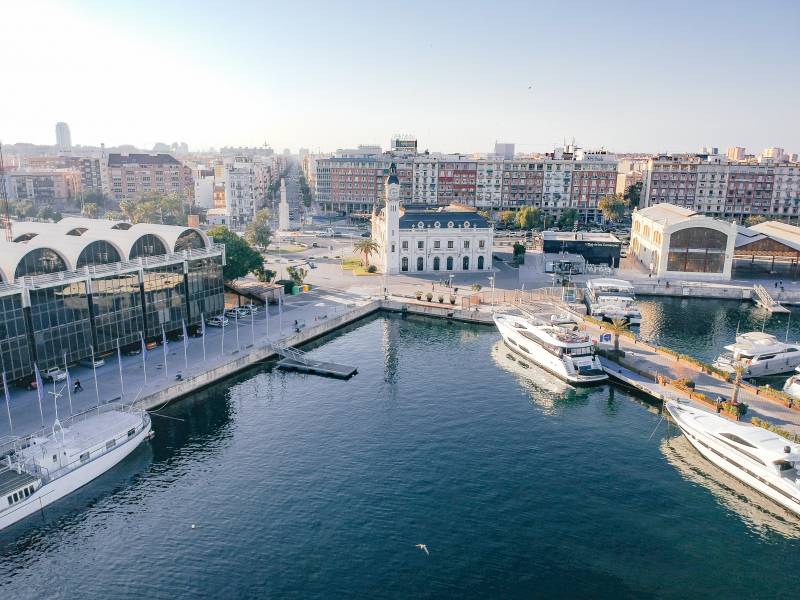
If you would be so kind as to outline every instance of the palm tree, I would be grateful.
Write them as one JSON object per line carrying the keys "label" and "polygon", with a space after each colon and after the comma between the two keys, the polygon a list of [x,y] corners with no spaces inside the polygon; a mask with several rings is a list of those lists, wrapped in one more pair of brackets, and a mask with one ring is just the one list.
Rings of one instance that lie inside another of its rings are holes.
{"label": "palm tree", "polygon": [[89,218],[95,218],[99,213],[99,208],[96,204],[92,203],[84,203],[82,210],[82,215]]}
{"label": "palm tree", "polygon": [[374,240],[370,238],[366,238],[361,240],[360,240],[354,244],[354,250],[359,253],[363,254],[365,259],[365,267],[369,268],[369,259],[371,255],[377,253],[381,246]]}
{"label": "palm tree", "polygon": [[620,334],[626,330],[629,325],[629,321],[627,319],[619,317],[614,317],[611,321],[611,329],[614,334],[614,351],[615,353],[619,352],[619,338]]}
{"label": "palm tree", "polygon": [[119,202],[119,207],[127,219],[130,223],[135,223],[136,211],[136,204],[131,200],[126,199]]}
{"label": "palm tree", "polygon": [[735,404],[737,403],[743,375],[746,371],[746,367],[743,365],[737,362],[734,367],[735,372],[734,389],[731,404]]}

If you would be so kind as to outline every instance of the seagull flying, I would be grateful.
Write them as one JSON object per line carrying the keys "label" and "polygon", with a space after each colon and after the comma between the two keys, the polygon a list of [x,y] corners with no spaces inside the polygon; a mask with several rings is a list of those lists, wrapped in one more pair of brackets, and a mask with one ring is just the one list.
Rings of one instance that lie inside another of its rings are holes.
{"label": "seagull flying", "polygon": [[424,544],[416,544],[416,547],[425,552],[426,555],[429,555],[429,552],[427,546]]}

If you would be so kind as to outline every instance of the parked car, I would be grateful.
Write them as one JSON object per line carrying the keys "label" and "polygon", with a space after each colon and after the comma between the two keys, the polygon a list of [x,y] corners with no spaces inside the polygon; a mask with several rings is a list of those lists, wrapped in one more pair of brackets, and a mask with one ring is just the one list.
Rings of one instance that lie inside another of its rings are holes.
{"label": "parked car", "polygon": [[249,314],[254,314],[258,312],[260,308],[256,305],[252,303],[248,303],[241,306],[240,309],[245,309],[248,313]]}
{"label": "parked car", "polygon": [[91,358],[87,358],[80,361],[79,362],[80,365],[89,368],[99,368],[105,365],[104,359],[100,358],[96,358],[93,362]]}
{"label": "parked car", "polygon": [[64,381],[67,377],[67,373],[64,371],[56,367],[44,371],[43,376],[44,378],[56,382]]}
{"label": "parked car", "polygon": [[225,310],[224,315],[229,318],[233,318],[233,319],[246,317],[249,313],[249,311],[242,307],[232,307],[234,308],[229,308]]}
{"label": "parked car", "polygon": [[125,355],[130,356],[136,356],[141,354],[141,345],[137,345],[135,346],[131,346],[127,349],[124,351]]}
{"label": "parked car", "polygon": [[226,327],[229,323],[229,319],[219,316],[215,316],[210,318],[206,322],[206,326],[217,327]]}

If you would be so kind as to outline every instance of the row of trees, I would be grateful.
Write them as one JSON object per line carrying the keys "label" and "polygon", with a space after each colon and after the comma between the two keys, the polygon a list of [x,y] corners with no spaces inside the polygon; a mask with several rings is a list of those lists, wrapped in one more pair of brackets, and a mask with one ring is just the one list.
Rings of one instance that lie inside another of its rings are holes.
{"label": "row of trees", "polygon": [[[498,220],[508,227],[516,227],[527,230],[534,229],[543,229],[555,225],[563,229],[568,229],[573,227],[576,221],[580,221],[580,214],[578,210],[571,208],[564,210],[557,219],[550,217],[538,207],[530,206],[524,206],[517,211],[503,211],[499,213]],[[599,202],[598,207],[601,211],[606,221],[619,221],[624,218],[630,205],[630,201],[624,195],[614,194],[602,198]],[[482,210],[483,215],[488,218],[489,214]]]}
{"label": "row of trees", "polygon": [[[155,192],[132,199],[120,200],[119,207],[123,217],[133,223],[160,223],[172,225],[187,225],[187,203],[182,195],[175,193],[163,194]],[[84,204],[84,213],[86,210],[86,204]]]}

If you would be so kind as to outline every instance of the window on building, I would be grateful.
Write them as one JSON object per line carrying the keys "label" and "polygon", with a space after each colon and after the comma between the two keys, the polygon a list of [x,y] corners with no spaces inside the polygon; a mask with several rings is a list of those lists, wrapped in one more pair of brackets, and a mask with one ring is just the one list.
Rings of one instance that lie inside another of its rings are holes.
{"label": "window on building", "polygon": [[417,271],[423,271],[424,267],[424,262],[422,257],[418,257],[417,260]]}
{"label": "window on building", "polygon": [[406,272],[407,272],[409,267],[408,262],[408,257],[403,257],[401,261],[401,271]]}
{"label": "window on building", "polygon": [[424,247],[424,243],[422,240],[418,240],[420,241],[417,241],[417,248],[419,249],[423,249]]}
{"label": "window on building", "polygon": [[479,249],[484,249],[485,247],[485,241],[483,240],[479,240]]}
{"label": "window on building", "polygon": [[404,250],[408,250],[408,241],[403,241],[402,244],[402,249]]}
{"label": "window on building", "polygon": [[465,240],[464,243],[464,249],[468,249],[470,248],[470,244],[469,240]]}
{"label": "window on building", "polygon": [[447,245],[448,249],[453,249],[454,247],[454,241],[452,240],[448,240]]}

